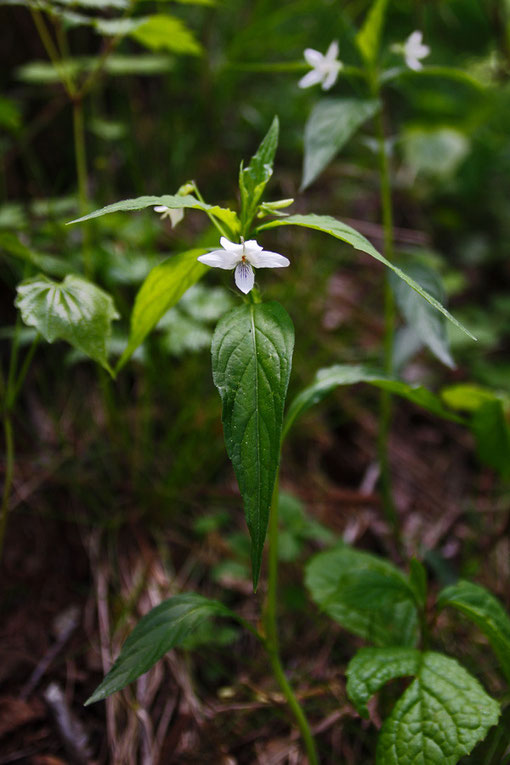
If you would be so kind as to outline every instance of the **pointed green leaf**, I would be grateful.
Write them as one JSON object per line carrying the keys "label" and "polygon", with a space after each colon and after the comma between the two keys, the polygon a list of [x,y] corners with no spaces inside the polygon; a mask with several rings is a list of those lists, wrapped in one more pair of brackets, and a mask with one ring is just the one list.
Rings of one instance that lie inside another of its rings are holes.
{"label": "pointed green leaf", "polygon": [[99,701],[120,690],[146,672],[171,649],[182,644],[186,638],[212,616],[238,617],[219,602],[193,593],[185,593],[171,598],[159,604],[143,617],[129,636],[123,646],[121,652],[109,672],[90,698],[86,701],[86,705]]}
{"label": "pointed green leaf", "polygon": [[[391,285],[399,308],[409,325],[420,339],[440,361],[450,368],[455,368],[455,363],[450,352],[445,319],[430,304],[426,302],[411,288],[395,275],[390,274]],[[406,274],[412,277],[417,283],[442,304],[445,302],[445,293],[439,274],[423,264],[406,262],[404,266]]]}
{"label": "pointed green leaf", "polygon": [[258,582],[272,496],[278,468],[284,404],[290,375],[294,340],[294,332],[291,319],[280,304],[273,302],[244,305],[229,312],[217,324],[212,343],[213,380],[222,398],[224,435],[227,452],[233,464],[243,499],[246,519],[252,542],[252,564],[254,589]]}
{"label": "pointed green leaf", "polygon": [[366,61],[371,65],[376,59],[379,52],[381,40],[388,0],[374,0],[369,12],[362,27],[356,36],[356,41],[361,52]]}
{"label": "pointed green leaf", "polygon": [[203,51],[191,30],[178,18],[164,14],[154,14],[128,34],[135,40],[151,50],[159,50],[163,49],[178,54],[185,54],[198,55]]}
{"label": "pointed green leaf", "polygon": [[83,278],[75,275],[68,275],[61,284],[41,275],[21,283],[17,288],[17,297],[15,303],[19,309],[23,320],[27,325],[35,327],[42,336],[50,343],[58,339],[65,340],[73,346],[101,364],[104,368],[111,372],[107,359],[107,341],[110,337],[112,320],[118,317],[112,298],[109,294]]}
{"label": "pointed green leaf", "polygon": [[480,585],[461,580],[457,583],[442,590],[438,597],[438,605],[439,609],[449,606],[455,608],[476,624],[487,637],[508,681],[510,682],[510,617],[498,599]]}
{"label": "pointed green leaf", "polygon": [[205,249],[194,249],[169,258],[164,261],[151,270],[137,293],[131,317],[131,326],[128,344],[117,364],[116,373],[122,368],[133,353],[168,310],[176,304],[188,289],[198,281],[208,269],[197,260],[198,256],[205,253]]}
{"label": "pointed green leaf", "polygon": [[258,203],[273,172],[273,163],[278,143],[279,131],[279,119],[275,116],[268,132],[261,143],[257,151],[246,168],[241,165],[239,180],[242,210],[241,217],[244,231],[248,228],[255,214]]}
{"label": "pointed green leaf", "polygon": [[415,679],[396,704],[390,716],[384,723],[379,735],[376,760],[378,765],[454,765],[476,745],[498,721],[500,710],[498,703],[487,694],[478,681],[453,659],[438,653],[430,652],[421,653],[410,648],[363,648],[349,664],[347,692],[362,714],[367,714],[366,703],[372,695],[391,679],[413,675]]}
{"label": "pointed green leaf", "polygon": [[165,206],[175,210],[180,208],[201,210],[217,216],[223,219],[232,221],[236,218],[235,213],[229,210],[201,202],[191,195],[163,195],[161,196],[144,196],[136,198],[124,200],[106,206],[79,218],[69,222],[68,225],[82,222],[108,214],[118,212],[138,210],[156,206]]}
{"label": "pointed green leaf", "polygon": [[312,384],[299,393],[293,400],[288,409],[284,425],[284,437],[299,416],[313,406],[321,401],[339,386],[356,384],[364,382],[404,398],[442,418],[462,423],[462,419],[448,411],[443,407],[440,399],[427,389],[420,385],[413,385],[388,377],[381,372],[358,365],[336,365],[318,371]]}
{"label": "pointed green leaf", "polygon": [[378,645],[415,645],[418,635],[418,620],[412,592],[407,578],[402,572],[386,560],[370,554],[358,551],[340,543],[337,547],[314,556],[306,567],[305,582],[312,598],[317,605],[346,629]]}
{"label": "pointed green leaf", "polygon": [[313,182],[364,122],[375,114],[379,107],[379,102],[374,99],[339,98],[335,99],[322,99],[315,105],[305,126],[304,139],[304,162],[301,189],[305,189]]}
{"label": "pointed green leaf", "polygon": [[258,231],[285,225],[296,225],[321,231],[341,240],[368,254],[388,267],[422,297],[450,320],[456,326],[475,341],[476,339],[472,333],[456,320],[435,298],[430,295],[418,284],[398,267],[394,265],[375,249],[367,239],[354,229],[330,216],[319,216],[312,214],[306,215],[293,215],[263,224],[258,227]]}
{"label": "pointed green leaf", "polygon": [[410,562],[409,584],[414,593],[416,602],[422,609],[426,607],[427,597],[427,572],[423,564],[417,559],[413,557]]}

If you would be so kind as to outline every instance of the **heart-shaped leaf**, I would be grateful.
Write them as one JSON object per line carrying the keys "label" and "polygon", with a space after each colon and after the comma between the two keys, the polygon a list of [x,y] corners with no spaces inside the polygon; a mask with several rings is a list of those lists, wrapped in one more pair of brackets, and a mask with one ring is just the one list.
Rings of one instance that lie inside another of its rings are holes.
{"label": "heart-shaped leaf", "polygon": [[107,358],[107,342],[111,333],[111,321],[119,317],[110,295],[92,283],[77,275],[68,275],[61,284],[41,275],[21,283],[17,288],[17,297],[15,303],[19,309],[23,320],[26,324],[35,328],[49,343],[59,339],[64,340],[99,363],[111,373]]}

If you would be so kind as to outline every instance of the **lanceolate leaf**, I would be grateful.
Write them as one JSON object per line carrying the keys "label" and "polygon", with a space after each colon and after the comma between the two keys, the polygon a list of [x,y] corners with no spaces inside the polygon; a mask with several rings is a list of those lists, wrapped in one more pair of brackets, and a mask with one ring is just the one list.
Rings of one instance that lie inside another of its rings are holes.
{"label": "lanceolate leaf", "polygon": [[23,321],[28,325],[35,327],[42,336],[50,343],[58,339],[65,340],[73,346],[101,364],[104,368],[111,372],[107,359],[107,341],[111,332],[111,322],[118,316],[111,296],[90,282],[76,275],[68,275],[61,284],[41,275],[21,283],[17,288],[18,295],[14,304],[20,309]]}
{"label": "lanceolate leaf", "polygon": [[344,98],[340,99],[323,99],[315,105],[305,126],[304,141],[304,163],[301,189],[307,188],[318,176],[363,123],[375,114],[379,107],[378,100],[365,100],[353,98]]}
{"label": "lanceolate leaf", "polygon": [[247,230],[254,215],[259,201],[269,180],[272,175],[274,158],[278,144],[279,130],[279,118],[275,116],[269,130],[246,169],[241,165],[239,177],[239,184],[241,196],[243,229]]}
{"label": "lanceolate leaf", "polygon": [[[455,363],[451,355],[447,335],[445,319],[432,306],[421,299],[410,287],[392,273],[391,282],[397,303],[408,324],[420,339],[440,361],[450,368],[455,368]],[[442,303],[445,298],[444,290],[439,275],[431,269],[421,264],[413,263],[405,263],[405,271],[431,295]]]}
{"label": "lanceolate leaf", "polygon": [[214,616],[237,618],[233,613],[219,602],[193,593],[188,593],[175,596],[161,603],[144,616],[124,643],[120,654],[106,677],[87,701],[87,705],[101,700],[121,689],[147,671],[171,649],[182,644],[187,637],[207,620]]}
{"label": "lanceolate leaf", "polygon": [[388,267],[427,301],[470,337],[475,341],[477,339],[459,322],[433,297],[429,294],[416,282],[399,268],[394,265],[375,249],[368,240],[353,228],[329,216],[319,216],[311,214],[308,215],[295,215],[269,222],[258,227],[258,231],[285,225],[297,225],[321,231],[343,241],[368,254]]}
{"label": "lanceolate leaf", "polygon": [[373,63],[377,58],[379,52],[385,16],[388,3],[388,0],[374,0],[363,25],[355,39],[363,56],[368,63]]}
{"label": "lanceolate leaf", "polygon": [[379,735],[376,760],[377,765],[454,765],[465,755],[469,754],[475,745],[484,738],[489,728],[497,723],[500,713],[499,705],[487,694],[478,681],[453,659],[438,653],[430,652],[421,653],[413,648],[363,648],[349,664],[347,691],[361,713],[367,715],[366,703],[371,696],[391,679],[412,675],[415,679],[396,704],[390,716],[384,723]]}
{"label": "lanceolate leaf", "polygon": [[128,344],[117,365],[116,372],[120,370],[137,348],[166,312],[176,304],[187,290],[200,279],[208,268],[198,261],[197,257],[207,251],[200,249],[194,249],[169,258],[156,266],[148,275],[138,292],[136,296],[131,319],[131,326]]}
{"label": "lanceolate leaf", "polygon": [[510,618],[500,602],[482,586],[466,581],[459,582],[442,590],[438,598],[438,608],[449,606],[455,608],[476,624],[487,637],[509,683],[510,681]]}
{"label": "lanceolate leaf", "polygon": [[306,585],[314,602],[332,618],[346,629],[378,645],[400,645],[415,646],[418,635],[418,621],[414,598],[408,579],[400,570],[384,559],[351,548],[342,543],[332,549],[314,556],[307,565],[305,579]]}
{"label": "lanceolate leaf", "polygon": [[338,386],[349,385],[364,382],[407,399],[438,416],[463,424],[463,420],[443,407],[440,399],[427,389],[419,385],[412,385],[386,376],[382,373],[359,365],[335,365],[318,371],[312,384],[299,393],[292,401],[287,412],[284,425],[284,437],[299,416],[313,406],[321,401]]}
{"label": "lanceolate leaf", "polygon": [[272,496],[278,468],[284,404],[290,375],[294,340],[294,332],[291,319],[280,304],[274,302],[244,305],[231,311],[219,321],[212,342],[212,356],[213,378],[222,400],[224,433],[227,452],[233,464],[243,499],[246,518],[252,542],[252,563],[254,589],[258,582]]}
{"label": "lanceolate leaf", "polygon": [[107,214],[124,211],[134,211],[156,206],[164,206],[174,209],[184,208],[187,209],[197,209],[217,216],[226,222],[235,220],[235,213],[230,210],[216,206],[212,206],[201,202],[191,195],[163,195],[161,196],[144,196],[117,202],[99,209],[87,215],[72,221],[68,225],[81,222],[102,216]]}

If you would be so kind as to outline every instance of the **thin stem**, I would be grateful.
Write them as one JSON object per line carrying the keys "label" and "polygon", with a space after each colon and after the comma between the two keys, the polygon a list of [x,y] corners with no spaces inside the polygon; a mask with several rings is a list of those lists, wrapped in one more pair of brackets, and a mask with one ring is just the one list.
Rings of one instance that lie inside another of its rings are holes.
{"label": "thin stem", "polygon": [[279,645],[277,623],[277,606],[278,552],[278,516],[279,482],[277,477],[274,490],[271,507],[268,533],[269,547],[268,570],[268,589],[266,605],[263,616],[263,620],[266,640],[265,645],[274,675],[298,725],[308,757],[309,765],[318,765],[319,760],[313,735],[303,710],[285,674],[279,654]]}
{"label": "thin stem", "polygon": [[[83,107],[83,101],[80,95],[73,98],[73,129],[74,147],[78,187],[80,216],[86,215],[88,211],[87,170],[85,138]],[[91,278],[93,269],[91,260],[89,230],[86,225],[83,229],[83,256],[84,268],[86,276]]]}
{"label": "thin stem", "polygon": [[[227,233],[218,220],[209,211],[205,210],[206,213],[211,221],[215,226],[222,236],[224,236],[229,239],[231,235],[227,234]],[[191,181],[192,185],[196,195],[198,199],[201,203],[205,205],[205,201],[200,192],[195,182],[196,181]]]}
{"label": "thin stem", "polygon": [[12,384],[6,397],[6,407],[8,410],[12,410],[16,401],[17,397],[22,386],[36,350],[40,340],[40,335],[37,333],[25,357],[19,373],[16,382]]}
{"label": "thin stem", "polygon": [[6,452],[6,459],[4,480],[4,484],[0,514],[0,561],[2,557],[9,506],[9,502],[13,478],[14,468],[14,442],[12,425],[9,412],[5,412],[3,421]]}
{"label": "thin stem", "polygon": [[43,16],[39,10],[32,7],[30,9],[33,20],[38,32],[39,36],[47,54],[56,70],[63,85],[70,98],[72,98],[75,92],[75,88],[71,76],[67,72],[57,49],[46,26]]}
{"label": "thin stem", "polygon": [[[380,400],[380,410],[378,448],[381,477],[381,483],[384,512],[397,540],[399,535],[397,515],[393,500],[388,447],[392,416],[392,398],[390,392],[382,390]],[[392,262],[394,258],[393,216],[390,171],[385,138],[383,108],[381,103],[376,122],[379,148],[378,152],[384,245],[384,256]],[[384,290],[384,319],[385,323],[384,346],[384,372],[389,375],[392,373],[395,326],[395,303],[388,272],[386,272]],[[379,89],[376,95],[380,98]]]}

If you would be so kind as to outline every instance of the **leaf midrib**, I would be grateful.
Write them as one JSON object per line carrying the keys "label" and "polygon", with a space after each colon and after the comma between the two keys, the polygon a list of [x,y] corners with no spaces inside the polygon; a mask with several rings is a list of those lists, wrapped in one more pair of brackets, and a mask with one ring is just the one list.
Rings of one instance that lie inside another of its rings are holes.
{"label": "leaf midrib", "polygon": [[256,456],[257,492],[256,535],[258,544],[260,535],[260,493],[261,489],[260,458],[260,425],[259,402],[258,358],[258,354],[254,313],[254,304],[250,305],[250,319],[252,331],[252,341],[255,363],[255,379],[254,383],[255,391],[255,407],[256,429]]}

